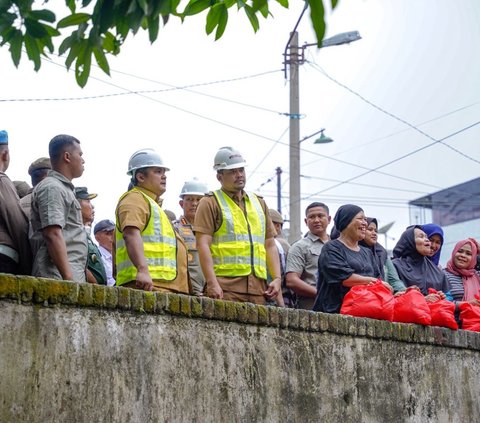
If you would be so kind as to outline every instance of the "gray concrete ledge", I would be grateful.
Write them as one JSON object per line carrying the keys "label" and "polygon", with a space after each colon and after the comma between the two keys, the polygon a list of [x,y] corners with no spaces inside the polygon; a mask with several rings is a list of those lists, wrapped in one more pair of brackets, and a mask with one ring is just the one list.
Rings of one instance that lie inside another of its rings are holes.
{"label": "gray concrete ledge", "polygon": [[397,323],[372,319],[356,318],[335,314],[328,314],[302,310],[285,309],[274,307],[257,306],[249,303],[240,303],[183,295],[147,292],[126,288],[74,283],[27,276],[18,276],[0,273],[0,301],[12,301],[24,304],[38,304],[45,307],[66,306],[117,310],[136,313],[173,315],[188,318],[210,319],[309,332],[328,332],[340,335],[381,339],[420,344],[425,344],[472,350],[480,350],[480,333],[460,330],[456,331],[446,328]]}

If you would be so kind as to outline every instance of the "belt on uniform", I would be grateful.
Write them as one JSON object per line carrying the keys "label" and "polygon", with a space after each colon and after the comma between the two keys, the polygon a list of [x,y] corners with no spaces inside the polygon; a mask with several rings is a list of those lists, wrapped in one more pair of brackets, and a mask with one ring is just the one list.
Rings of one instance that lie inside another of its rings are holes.
{"label": "belt on uniform", "polygon": [[18,264],[19,262],[19,255],[17,251],[11,247],[6,245],[0,244],[0,254],[2,254],[10,258]]}

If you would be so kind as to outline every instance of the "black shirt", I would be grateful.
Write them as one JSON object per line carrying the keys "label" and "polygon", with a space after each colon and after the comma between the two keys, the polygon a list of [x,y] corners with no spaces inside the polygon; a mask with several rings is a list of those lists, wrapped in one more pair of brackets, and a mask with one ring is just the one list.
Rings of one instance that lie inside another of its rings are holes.
{"label": "black shirt", "polygon": [[339,313],[344,296],[348,292],[350,288],[343,286],[343,282],[353,274],[357,274],[363,276],[379,278],[380,272],[370,249],[360,246],[360,251],[354,251],[350,249],[337,239],[327,243],[323,248],[319,260],[319,272],[317,284],[317,294],[313,310],[331,313]]}

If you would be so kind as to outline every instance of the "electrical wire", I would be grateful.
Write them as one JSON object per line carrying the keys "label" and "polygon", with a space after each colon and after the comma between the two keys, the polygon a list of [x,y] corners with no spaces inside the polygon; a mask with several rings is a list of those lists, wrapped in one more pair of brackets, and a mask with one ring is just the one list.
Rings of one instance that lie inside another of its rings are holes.
{"label": "electrical wire", "polygon": [[[404,128],[404,129],[388,134],[362,144],[358,144],[351,148],[334,153],[332,156],[338,156],[355,150],[378,142],[392,137],[411,130],[411,128]],[[478,101],[459,108],[449,112],[443,114],[428,120],[416,124],[416,126],[422,126],[439,120],[456,113],[467,109],[480,104],[480,101]],[[316,159],[309,162],[305,163],[305,167],[321,160]]]}
{"label": "electrical wire", "polygon": [[[119,71],[114,72],[127,75],[139,79],[170,87],[165,89],[149,90],[130,90],[126,92],[121,92],[86,96],[70,97],[31,98],[26,98],[0,99],[0,102],[21,102],[76,101],[81,101],[98,99],[139,94],[144,94],[165,93],[175,91],[184,91],[189,92],[214,99],[231,103],[250,108],[280,115],[286,114],[283,112],[230,99],[201,92],[189,89],[195,87],[208,86],[217,84],[226,83],[255,78],[273,73],[281,72],[281,70],[273,70],[252,75],[228,79],[219,80],[201,83],[190,84],[185,86],[177,86],[137,76]],[[45,61],[58,65],[60,65],[49,58],[44,58]]]}
{"label": "electrical wire", "polygon": [[[325,192],[351,181],[364,176],[368,174],[390,165],[394,163],[402,160],[405,158],[415,154],[420,151],[424,150],[447,139],[459,134],[476,126],[480,124],[480,120],[453,133],[439,140],[437,140],[425,146],[419,148],[401,156],[387,162],[375,168],[361,174],[348,179],[314,194],[312,195],[317,195]],[[301,199],[304,200],[310,198],[310,195]]]}
{"label": "electrical wire", "polygon": [[384,109],[367,99],[363,96],[349,87],[332,77],[324,70],[319,66],[316,63],[308,62],[313,68],[330,80],[348,91],[359,98],[363,101],[381,112],[406,125],[410,128],[416,131],[430,140],[434,141],[433,145],[437,143],[441,143],[441,144],[467,159],[472,161],[480,165],[480,161],[468,155],[444,142],[445,138],[438,140],[433,137],[407,121]]}

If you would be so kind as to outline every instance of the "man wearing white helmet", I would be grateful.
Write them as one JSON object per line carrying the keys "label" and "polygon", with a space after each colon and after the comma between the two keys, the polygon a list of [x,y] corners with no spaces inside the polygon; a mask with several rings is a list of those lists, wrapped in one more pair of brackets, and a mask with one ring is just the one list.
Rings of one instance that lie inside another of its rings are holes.
{"label": "man wearing white helmet", "polygon": [[[223,147],[216,153],[213,169],[217,171],[217,179],[221,185],[221,189],[208,193],[199,203],[194,224],[201,265],[206,281],[206,293],[209,297],[228,300],[261,304],[276,297],[281,289],[280,269],[278,255],[274,239],[275,231],[264,200],[255,194],[244,191],[246,180],[244,167],[246,163],[241,154],[231,147]],[[267,267],[274,280],[267,286]]]}
{"label": "man wearing white helmet", "polygon": [[199,202],[208,191],[207,185],[194,178],[193,180],[185,182],[181,190],[179,203],[183,211],[183,215],[173,222],[186,244],[188,249],[188,267],[193,293],[198,296],[203,295],[205,283],[205,279],[200,266],[199,256],[195,236],[193,230],[193,225],[197,208]]}
{"label": "man wearing white helmet", "polygon": [[185,243],[177,233],[167,216],[160,206],[160,197],[166,190],[166,173],[169,169],[157,153],[152,148],[136,151],[130,158],[127,172],[131,177],[133,188],[120,197],[116,211],[116,252],[115,256],[116,272],[116,284],[126,287],[141,289],[149,291],[162,291],[188,294],[190,290],[187,266],[187,251]]}

